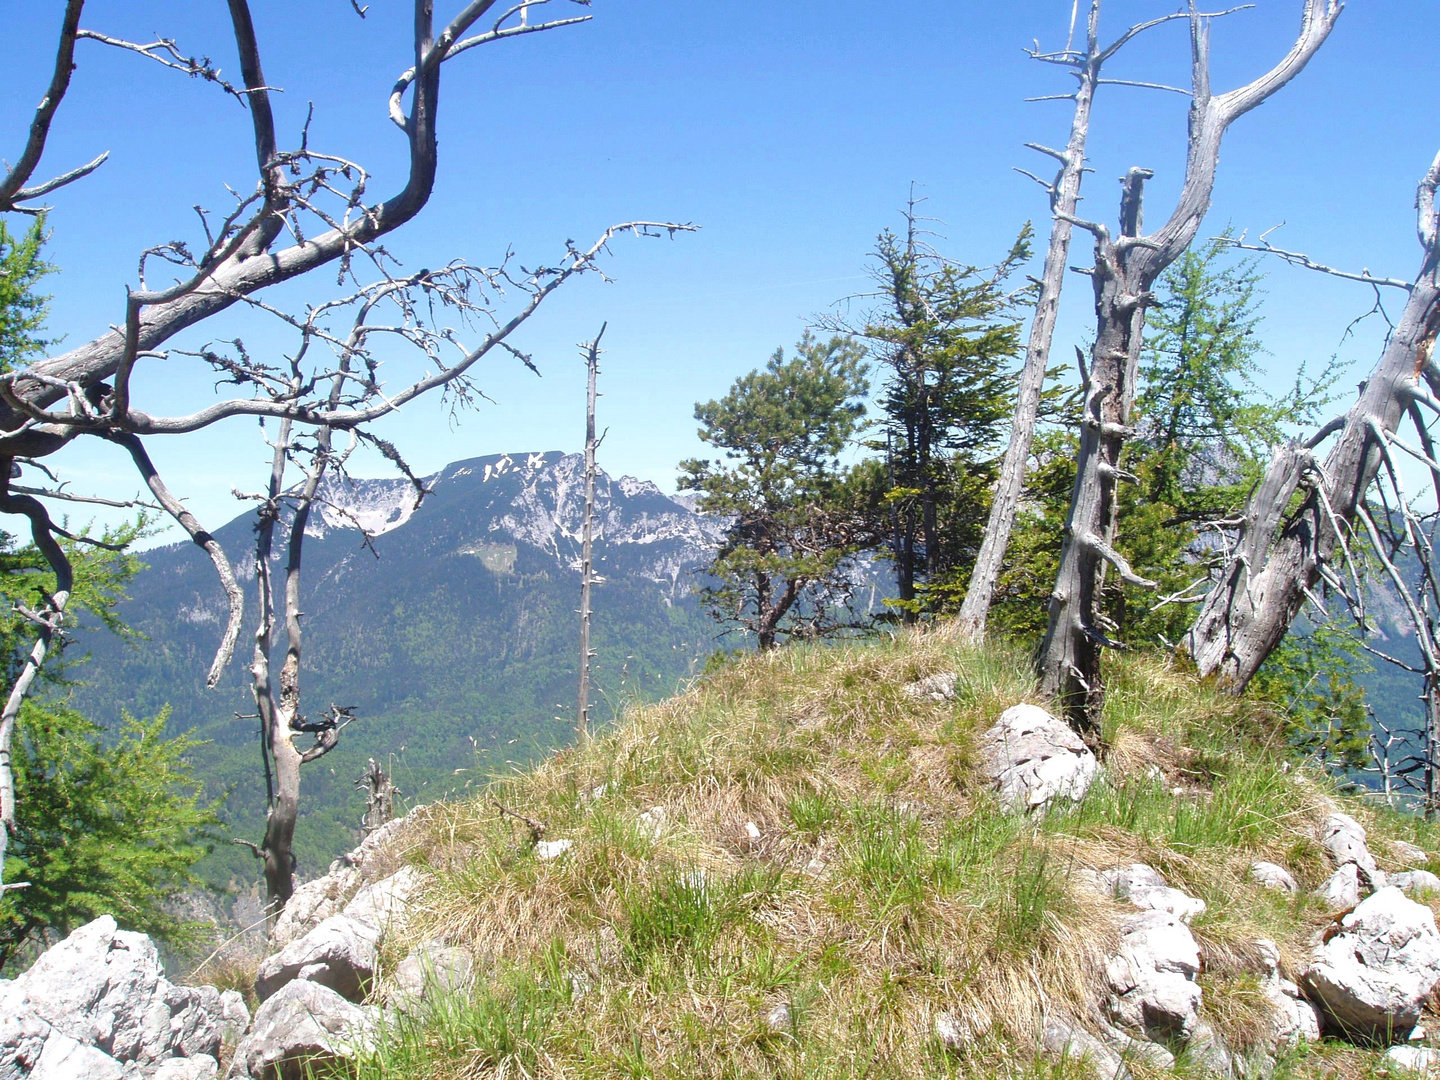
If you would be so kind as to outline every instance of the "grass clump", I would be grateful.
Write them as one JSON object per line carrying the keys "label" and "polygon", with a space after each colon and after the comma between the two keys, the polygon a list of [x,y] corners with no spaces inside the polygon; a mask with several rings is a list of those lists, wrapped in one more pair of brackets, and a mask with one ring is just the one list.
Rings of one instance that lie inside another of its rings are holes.
{"label": "grass clump", "polygon": [[[929,633],[885,640],[790,648],[724,665],[672,700],[634,711],[623,724],[524,773],[498,779],[484,797],[429,807],[408,858],[428,866],[434,880],[397,950],[430,938],[465,947],[478,961],[477,988],[387,1029],[360,1077],[422,1077],[1052,1077],[1089,1075],[1087,1064],[1041,1059],[1036,1044],[1047,1009],[1097,1019],[1125,907],[1086,885],[1083,870],[1147,861],[1209,907],[1193,926],[1205,955],[1206,1019],[1240,1049],[1262,1028],[1268,1006],[1259,990],[1257,938],[1273,939],[1292,967],[1325,913],[1308,894],[1327,870],[1314,838],[1320,821],[1338,807],[1362,817],[1382,858],[1388,836],[1440,851],[1433,830],[1342,799],[1320,776],[1286,763],[1273,718],[1208,688],[1154,658],[1124,658],[1112,672],[1104,729],[1108,749],[1103,777],[1082,802],[1035,818],[1000,812],[977,765],[978,738],[1010,704],[1039,700],[1025,653],[993,642],[978,650]],[[1295,898],[1263,892],[1247,875],[1257,858],[1287,864],[1303,886]],[[563,858],[538,860],[525,829],[495,803],[546,823],[545,838],[574,841]],[[1355,1059],[1317,1052],[1285,1061],[1286,1075],[1348,1074]],[[954,701],[916,700],[904,688],[939,671],[958,676]],[[975,1036],[963,1054],[946,1048],[936,1034],[940,1014]]]}

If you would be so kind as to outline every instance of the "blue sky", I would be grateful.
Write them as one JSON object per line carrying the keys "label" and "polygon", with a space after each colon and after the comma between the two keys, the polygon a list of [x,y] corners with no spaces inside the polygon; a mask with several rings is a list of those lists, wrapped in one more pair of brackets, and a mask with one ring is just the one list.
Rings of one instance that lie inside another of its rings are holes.
{"label": "blue sky", "polygon": [[[575,346],[606,321],[602,466],[673,488],[676,461],[699,451],[691,409],[798,337],[810,317],[865,286],[865,255],[917,182],[946,255],[977,264],[997,259],[1026,219],[1047,230],[1044,194],[1012,167],[1044,168],[1025,141],[1064,142],[1068,106],[1022,99],[1068,89],[1063,73],[1025,58],[1026,44],[1062,45],[1072,0],[900,0],[887,4],[595,0],[591,24],[478,49],[449,64],[442,96],[440,182],[423,216],[385,243],[409,267],[434,266],[456,257],[492,264],[512,247],[521,263],[556,258],[569,238],[586,245],[609,224],[637,217],[694,222],[702,231],[672,240],[617,240],[605,267],[614,281],[573,281],[528,324],[517,343],[536,357],[542,379],[506,359],[490,360],[479,381],[493,400],[453,427],[437,402],[415,402],[381,428],[422,472],[481,453],[579,448],[583,435],[583,373]],[[1440,4],[1352,0],[1331,40],[1297,81],[1229,133],[1213,210],[1202,234],[1287,224],[1275,238],[1333,264],[1409,278],[1417,264],[1413,187],[1440,145],[1431,93]],[[124,291],[144,247],[197,234],[192,206],[225,207],[225,183],[244,191],[254,183],[247,114],[215,89],[136,57],[82,41],[72,90],[60,112],[41,172],[63,171],[109,149],[112,159],[96,176],[52,196],[52,332],[78,345],[121,318]],[[384,115],[390,85],[407,64],[409,3],[373,0],[363,22],[344,0],[255,0],[253,8],[284,141],[293,143],[312,101],[311,145],[366,164],[375,194],[394,189],[404,163],[402,138]],[[1096,106],[1085,214],[1113,220],[1119,177],[1132,164],[1156,169],[1146,205],[1152,227],[1169,211],[1183,167],[1185,100],[1176,95],[1107,86]],[[1267,375],[1279,388],[1303,361],[1322,365],[1372,299],[1365,289],[1274,265],[1266,308]],[[239,511],[230,489],[258,489],[267,456],[254,422],[236,421],[200,435],[151,440],[160,469],[208,525]],[[239,76],[220,0],[91,0],[84,26],[143,41],[160,32]],[[10,5],[0,82],[0,152],[13,160],[46,80],[61,3]],[[1266,70],[1294,40],[1301,0],[1262,0],[1215,28],[1215,88],[1225,90]],[[1178,23],[1136,41],[1109,70],[1114,76],[1184,83],[1187,37]],[[151,367],[138,404],[156,413],[189,411],[210,398],[210,379],[181,359]],[[109,446],[80,444],[54,460],[78,490],[133,492],[129,462]],[[291,341],[271,326],[236,314],[181,337],[182,347],[241,334],[254,352],[279,354]],[[1086,279],[1070,276],[1054,356],[1067,358],[1084,338],[1091,303]],[[1175,9],[1174,0],[1106,0],[1106,34]],[[1373,319],[1340,350],[1360,379],[1375,357],[1379,331]],[[323,275],[276,298],[295,305],[334,295],[333,276]],[[1077,238],[1071,263],[1085,264],[1089,245]],[[440,16],[459,8],[460,0],[436,0]],[[356,471],[379,475],[384,463],[365,461]]]}

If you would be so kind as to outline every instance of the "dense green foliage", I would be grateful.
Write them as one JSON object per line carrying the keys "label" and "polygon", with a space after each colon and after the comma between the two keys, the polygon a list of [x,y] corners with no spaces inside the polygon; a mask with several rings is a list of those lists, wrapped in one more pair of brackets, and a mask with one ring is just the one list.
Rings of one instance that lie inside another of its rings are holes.
{"label": "dense green foliage", "polygon": [[13,236],[4,223],[0,220],[0,371],[11,370],[49,344],[40,334],[48,315],[48,298],[35,291],[39,281],[54,269],[43,257],[42,250],[45,238],[43,217],[37,217],[21,238]]}
{"label": "dense green foliage", "polygon": [[209,849],[218,806],[204,803],[187,757],[197,744],[190,736],[165,737],[166,711],[145,722],[127,716],[116,738],[65,705],[26,705],[14,750],[20,823],[5,863],[6,882],[29,882],[27,888],[7,890],[0,908],[0,968],[28,943],[51,940],[102,914],[113,914],[125,928],[143,931],[181,950],[199,941],[203,928],[174,914],[173,901],[193,880],[192,867]]}
{"label": "dense green foliage", "polygon": [[852,489],[838,460],[866,412],[860,400],[868,390],[860,346],[840,335],[823,342],[806,335],[788,360],[780,348],[764,368],[739,378],[725,397],[695,406],[701,440],[725,452],[722,460],[689,459],[681,463],[680,488],[699,492],[701,510],[730,520],[725,540],[709,570],[715,581],[701,587],[713,614],[754,634],[759,648],[766,651],[787,636],[821,634],[834,625],[836,612],[844,610],[854,576],[851,561],[870,538],[852,512]]}
{"label": "dense green foliage", "polygon": [[882,303],[854,332],[885,375],[879,399],[881,412],[870,445],[884,454],[885,488],[875,531],[886,538],[896,574],[897,605],[908,620],[959,602],[987,516],[997,457],[1003,448],[1014,400],[1014,364],[1021,351],[1021,315],[1031,290],[1011,291],[1009,281],[1030,255],[1028,224],[1002,260],[989,269],[960,264],[940,256],[921,240],[913,204],[906,213],[907,229],[903,237],[887,229],[878,236],[871,269]]}

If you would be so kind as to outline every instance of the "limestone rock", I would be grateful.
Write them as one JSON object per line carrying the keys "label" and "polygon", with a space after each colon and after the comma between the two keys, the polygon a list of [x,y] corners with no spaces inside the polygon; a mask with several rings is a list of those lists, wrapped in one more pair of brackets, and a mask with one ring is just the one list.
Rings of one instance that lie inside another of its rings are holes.
{"label": "limestone rock", "polygon": [[1236,1063],[1234,1056],[1224,1041],[1209,1023],[1202,1020],[1198,1023],[1185,1048],[1187,1057],[1192,1066],[1202,1075],[1226,1077],[1233,1074]]}
{"label": "limestone rock", "polygon": [[574,841],[570,839],[560,839],[552,841],[538,841],[535,846],[535,851],[537,858],[543,861],[551,861],[559,858],[567,853],[573,847]]}
{"label": "limestone rock", "polygon": [[341,913],[350,899],[360,887],[361,879],[358,871],[349,867],[342,867],[296,888],[277,919],[270,936],[273,949],[282,949],[302,937],[326,919]]}
{"label": "limestone rock", "polygon": [[1070,1019],[1052,1014],[1046,1017],[1041,1040],[1041,1049],[1046,1053],[1060,1058],[1066,1062],[1089,1063],[1099,1080],[1127,1080],[1129,1073],[1119,1053]]}
{"label": "limestone rock", "polygon": [[219,995],[221,1013],[218,1022],[222,1045],[234,1046],[243,1038],[250,1025],[250,1013],[243,997],[237,990],[226,990]]}
{"label": "limestone rock", "polygon": [[926,700],[940,703],[955,700],[958,675],[953,672],[942,672],[920,679],[905,686],[903,692],[906,697],[915,700]]}
{"label": "limestone rock", "polygon": [[1387,883],[1412,896],[1421,896],[1425,894],[1433,894],[1440,895],[1440,876],[1426,870],[1416,870],[1390,875]]}
{"label": "limestone rock", "polygon": [[[95,1049],[122,1065],[133,1062],[146,1067],[169,1057],[219,1053],[220,1039],[218,1023],[222,1010],[219,994],[213,987],[195,988],[174,986],[165,979],[155,946],[146,935],[118,930],[112,917],[103,916],[80,928],[41,955],[32,967],[5,988],[0,1027],[0,1078],[6,1078],[5,1063],[27,1060],[36,1070],[63,1054],[71,1069],[103,1070],[103,1061],[70,1048],[64,1039]],[[32,1051],[43,1031],[44,1049],[37,1057]]]}
{"label": "limestone rock", "polygon": [[1261,951],[1263,966],[1262,990],[1272,1007],[1272,1028],[1273,1046],[1277,1051],[1292,1048],[1303,1042],[1318,1042],[1321,1037],[1321,1021],[1315,1007],[1303,997],[1297,984],[1283,977],[1280,966],[1281,956],[1277,945],[1272,941],[1263,939],[1255,943]]}
{"label": "limestone rock", "polygon": [[219,1069],[216,1059],[207,1055],[200,1055],[195,1057],[170,1059],[159,1066],[148,1080],[216,1080]]}
{"label": "limestone rock", "polygon": [[1043,810],[1057,798],[1077,800],[1083,797],[1098,773],[1098,761],[1077,734],[1065,723],[1037,706],[1022,703],[1005,710],[997,722],[981,737],[980,746],[984,772],[994,784],[1002,806],[1012,810]]}
{"label": "limestone rock", "polygon": [[0,996],[0,1080],[20,1080],[31,1075],[40,1058],[52,1028],[23,1002],[23,996],[17,996],[13,1003],[7,996]]}
{"label": "limestone rock", "polygon": [[1397,859],[1410,868],[1422,868],[1429,864],[1429,856],[1422,848],[1403,840],[1391,840],[1390,848]]}
{"label": "limestone rock", "polygon": [[1324,899],[1332,909],[1346,909],[1355,907],[1360,901],[1362,896],[1362,883],[1360,868],[1355,863],[1346,863],[1334,872],[1316,891],[1316,895]]}
{"label": "limestone rock", "polygon": [[1440,980],[1440,934],[1430,909],[1405,897],[1399,888],[1381,888],[1344,916],[1320,944],[1299,981],[1326,1018],[1326,1028],[1348,1036],[1387,1041],[1406,1038],[1419,1019],[1422,1005]]}
{"label": "limestone rock", "polygon": [[1368,871],[1376,869],[1375,861],[1367,846],[1367,837],[1364,828],[1353,818],[1344,814],[1336,813],[1328,816],[1323,824],[1321,832],[1321,845],[1337,867],[1351,862]]}
{"label": "limestone rock", "polygon": [[47,1040],[33,1071],[28,1074],[30,1080],[123,1080],[125,1069],[119,1061],[92,1045],[86,1045],[58,1031],[53,1031]]}
{"label": "limestone rock", "polygon": [[1128,901],[1139,909],[1164,911],[1187,923],[1206,910],[1205,902],[1168,885],[1158,871],[1145,864],[1136,863],[1100,872],[1099,878],[1106,891],[1118,899]]}
{"label": "limestone rock", "polygon": [[407,866],[392,875],[360,889],[342,911],[345,916],[374,928],[382,935],[401,930],[412,912],[415,896],[426,881],[424,873],[416,867]]}
{"label": "limestone rock", "polygon": [[1400,1071],[1426,1076],[1440,1073],[1440,1050],[1427,1047],[1397,1045],[1391,1047],[1383,1057],[1384,1064]]}
{"label": "limestone rock", "polygon": [[348,1059],[371,1041],[377,1022],[375,1009],[354,1005],[329,988],[308,980],[295,980],[280,989],[257,1009],[251,1033],[237,1049],[229,1075],[234,1080],[249,1078],[256,1080],[303,1080],[307,1073],[307,1064]]}
{"label": "limestone rock", "polygon": [[333,990],[343,997],[355,1001],[360,1000],[374,975],[378,958],[379,931],[373,927],[342,914],[327,919],[303,937],[293,942],[278,954],[266,958],[257,971],[255,989],[257,998],[263,1003],[284,986],[296,980],[309,981]]}
{"label": "limestone rock", "polygon": [[1286,868],[1273,862],[1257,861],[1250,866],[1249,877],[1263,888],[1294,894],[1298,891],[1298,885],[1294,878]]}
{"label": "limestone rock", "polygon": [[772,1006],[766,1013],[764,1019],[765,1026],[769,1031],[779,1033],[791,1032],[793,1025],[793,1014],[791,1006],[788,1001],[781,1001]]}
{"label": "limestone rock", "polygon": [[1155,1042],[1169,1043],[1188,1040],[1196,1030],[1202,991],[1195,981],[1200,969],[1199,948],[1188,927],[1174,915],[1158,910],[1146,910],[1133,915],[1123,924],[1119,951],[1107,964],[1106,974],[1110,992],[1106,1008],[1112,1020],[1128,1031]]}
{"label": "limestone rock", "polygon": [[427,942],[404,959],[397,967],[393,976],[390,999],[402,1008],[413,1007],[437,992],[444,994],[460,992],[469,986],[473,976],[474,962],[469,952],[461,948],[446,946],[437,942]]}

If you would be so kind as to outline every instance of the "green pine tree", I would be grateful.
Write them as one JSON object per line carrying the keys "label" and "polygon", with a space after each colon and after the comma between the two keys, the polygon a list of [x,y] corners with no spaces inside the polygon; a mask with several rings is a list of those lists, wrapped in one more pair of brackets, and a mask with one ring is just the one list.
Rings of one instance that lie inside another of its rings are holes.
{"label": "green pine tree", "polygon": [[863,489],[839,463],[866,410],[861,400],[868,391],[861,348],[842,335],[821,342],[806,334],[789,359],[778,349],[765,368],[739,378],[725,397],[695,406],[701,440],[725,452],[722,461],[691,459],[681,463],[680,489],[699,492],[701,510],[730,519],[726,538],[709,571],[715,580],[700,590],[715,617],[754,633],[759,650],[769,650],[786,637],[820,635],[850,621],[844,616],[854,575],[850,563],[870,538],[853,509]]}

